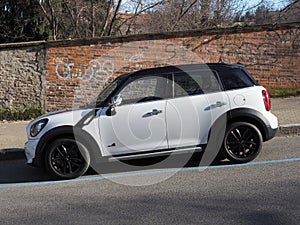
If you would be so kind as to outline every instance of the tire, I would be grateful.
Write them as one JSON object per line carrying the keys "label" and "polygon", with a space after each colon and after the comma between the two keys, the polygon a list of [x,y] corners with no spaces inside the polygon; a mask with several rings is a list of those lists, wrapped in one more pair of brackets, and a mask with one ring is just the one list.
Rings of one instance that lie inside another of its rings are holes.
{"label": "tire", "polygon": [[61,138],[53,141],[49,146],[46,151],[45,156],[45,164],[47,171],[53,175],[57,178],[62,179],[71,179],[76,178],[82,175],[86,172],[89,167],[90,161],[90,156],[88,151],[86,147],[81,142],[77,141],[72,138]]}
{"label": "tire", "polygon": [[229,125],[226,131],[223,143],[222,149],[222,153],[230,162],[237,163],[245,163],[254,160],[258,155],[262,147],[263,139],[261,133],[257,127],[252,124],[245,122],[236,122]]}
{"label": "tire", "polygon": [[226,159],[227,159],[226,156],[225,157],[222,151],[219,151],[219,152],[215,158],[213,162],[217,163]]}

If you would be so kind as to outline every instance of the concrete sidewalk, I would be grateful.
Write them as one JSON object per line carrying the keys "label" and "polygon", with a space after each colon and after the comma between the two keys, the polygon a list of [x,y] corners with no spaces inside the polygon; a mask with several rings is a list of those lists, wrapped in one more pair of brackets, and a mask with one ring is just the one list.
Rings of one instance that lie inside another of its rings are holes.
{"label": "concrete sidewalk", "polygon": [[0,161],[12,159],[21,159],[25,157],[24,154],[24,144],[27,140],[26,135],[26,127],[29,122],[30,121],[22,121],[6,122],[0,121]]}
{"label": "concrete sidewalk", "polygon": [[[24,158],[24,152],[23,148],[26,141],[26,133],[25,129],[29,121],[17,121],[15,122],[0,122],[0,161],[3,160]],[[300,97],[290,97],[288,98],[273,98],[271,103],[272,105],[272,113],[278,117],[279,121],[279,129],[276,136],[289,135],[300,135]]]}
{"label": "concrete sidewalk", "polygon": [[300,135],[300,96],[296,97],[282,98],[273,98],[271,99],[272,113],[278,117],[279,123],[279,129],[277,133],[278,137],[280,135]]}

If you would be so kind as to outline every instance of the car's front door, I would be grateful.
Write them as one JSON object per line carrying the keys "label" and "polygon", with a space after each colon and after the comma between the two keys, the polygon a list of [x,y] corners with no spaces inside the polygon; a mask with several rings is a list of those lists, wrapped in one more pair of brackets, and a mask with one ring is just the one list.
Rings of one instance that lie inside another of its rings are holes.
{"label": "car's front door", "polygon": [[153,76],[145,76],[133,77],[128,80],[118,93],[122,98],[122,103],[114,108],[114,112],[110,115],[107,113],[110,109],[108,106],[103,109],[99,118],[99,126],[102,145],[102,148],[105,154],[110,155],[115,155],[133,153],[139,153],[142,151],[149,151],[168,148],[168,144],[166,134],[166,114],[166,97],[168,93],[168,87],[171,82],[168,78],[168,75],[155,75]]}

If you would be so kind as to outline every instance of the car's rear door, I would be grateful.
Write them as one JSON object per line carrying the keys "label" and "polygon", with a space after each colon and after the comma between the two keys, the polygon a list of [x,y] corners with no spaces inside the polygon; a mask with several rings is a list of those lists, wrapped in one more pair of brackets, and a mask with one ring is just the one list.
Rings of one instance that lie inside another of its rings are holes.
{"label": "car's rear door", "polygon": [[173,80],[173,97],[167,101],[166,109],[167,115],[166,121],[167,125],[167,136],[170,149],[171,148],[188,147],[207,143],[208,133],[214,121],[226,112],[228,108],[228,98],[223,92],[219,81],[215,72],[208,68],[206,69],[188,71],[184,71],[172,74]]}

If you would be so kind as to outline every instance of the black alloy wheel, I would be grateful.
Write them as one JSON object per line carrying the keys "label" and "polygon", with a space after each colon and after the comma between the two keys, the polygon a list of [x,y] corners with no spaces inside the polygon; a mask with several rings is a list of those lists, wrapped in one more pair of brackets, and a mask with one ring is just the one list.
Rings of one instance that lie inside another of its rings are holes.
{"label": "black alloy wheel", "polygon": [[230,161],[236,163],[243,163],[251,161],[256,158],[260,151],[262,146],[262,142],[263,142],[261,133],[257,127],[252,124],[245,122],[237,122],[230,124],[226,132],[224,139],[223,145],[223,149],[222,154]]}
{"label": "black alloy wheel", "polygon": [[80,176],[84,174],[87,170],[89,166],[90,161],[90,157],[87,149],[82,143],[71,138],[61,138],[63,139],[58,139],[53,142],[48,148],[45,155],[45,162],[47,170],[56,177],[62,179],[72,179]]}

